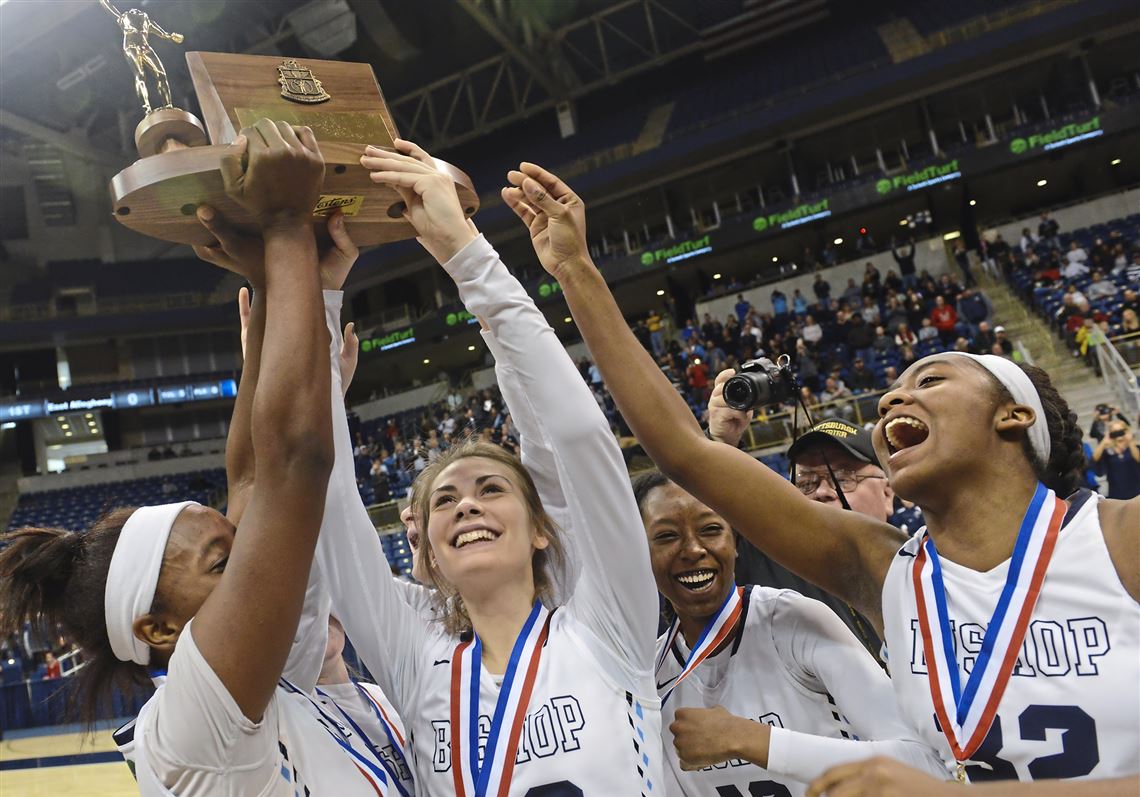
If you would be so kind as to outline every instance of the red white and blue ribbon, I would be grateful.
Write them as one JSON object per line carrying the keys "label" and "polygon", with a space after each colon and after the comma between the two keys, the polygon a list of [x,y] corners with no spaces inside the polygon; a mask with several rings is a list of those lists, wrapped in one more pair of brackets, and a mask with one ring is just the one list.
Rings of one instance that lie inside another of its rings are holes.
{"label": "red white and blue ribbon", "polygon": [[[731,634],[740,618],[743,607],[743,586],[730,591],[721,607],[705,627],[689,654],[681,672],[661,695],[662,705],[666,702],[676,687],[692,673],[695,668],[718,648]],[[679,618],[674,621],[666,637],[666,642],[658,656],[654,674],[659,673],[672,648],[681,628]]]}
{"label": "red white and blue ribbon", "polygon": [[[356,733],[324,710],[318,702],[282,677],[278,684],[288,691],[304,698],[315,712],[323,726],[333,739],[349,756],[356,768],[379,797],[388,797],[391,793],[390,776],[385,763],[367,737],[351,719],[344,715],[356,730]],[[358,740],[366,745],[364,750],[358,749]],[[403,790],[398,784],[397,789]]]}
{"label": "red white and blue ribbon", "polygon": [[506,797],[509,791],[522,728],[544,646],[549,633],[551,612],[536,602],[514,644],[503,679],[481,762],[479,752],[479,703],[482,645],[477,635],[459,642],[452,657],[451,686],[452,769],[456,797]]}
{"label": "red white and blue ribbon", "polygon": [[1020,650],[1068,507],[1051,489],[1039,483],[1021,524],[1010,562],[1006,581],[985,633],[982,646],[963,689],[955,651],[954,635],[950,626],[940,561],[932,538],[926,534],[916,556],[912,571],[918,618],[927,666],[929,684],[936,715],[957,762],[969,760],[985,738],[992,724]]}
{"label": "red white and blue ribbon", "polygon": [[[390,782],[402,797],[411,797],[401,782],[399,773],[384,757],[377,746],[366,733],[338,703],[317,687],[315,692],[334,706],[372,754],[376,761],[380,762],[388,776]],[[353,683],[365,703],[370,709],[378,721],[399,761],[405,766],[407,765],[404,749],[404,740],[389,719],[385,710],[360,683],[353,679]]]}

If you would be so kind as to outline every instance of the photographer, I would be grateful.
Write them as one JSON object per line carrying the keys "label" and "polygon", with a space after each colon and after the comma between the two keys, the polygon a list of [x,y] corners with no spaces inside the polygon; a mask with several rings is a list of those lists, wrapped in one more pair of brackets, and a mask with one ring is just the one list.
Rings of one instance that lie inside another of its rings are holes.
{"label": "photographer", "polygon": [[1108,432],[1100,441],[1093,452],[1092,459],[1098,473],[1108,479],[1108,498],[1125,500],[1140,496],[1140,449],[1130,427],[1123,420],[1114,420],[1109,423]]}
{"label": "photographer", "polygon": [[1092,423],[1089,429],[1089,437],[1095,440],[1099,443],[1106,435],[1108,426],[1115,418],[1126,423],[1127,419],[1120,412],[1118,408],[1103,403],[1096,406],[1096,414]]}

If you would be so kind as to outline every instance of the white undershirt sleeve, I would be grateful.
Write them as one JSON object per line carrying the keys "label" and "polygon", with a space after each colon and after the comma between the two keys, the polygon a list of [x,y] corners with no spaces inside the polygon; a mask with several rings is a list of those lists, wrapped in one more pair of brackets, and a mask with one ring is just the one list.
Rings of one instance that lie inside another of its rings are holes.
{"label": "white undershirt sleeve", "polygon": [[500,356],[518,378],[519,392],[553,456],[567,506],[568,532],[573,535],[583,568],[567,608],[591,631],[623,670],[625,684],[638,687],[651,668],[656,634],[657,596],[641,522],[622,455],[608,423],[578,371],[547,321],[515,277],[511,275],[489,243],[481,235],[443,265],[459,287],[460,296],[468,311],[484,319],[496,341]]}
{"label": "white undershirt sleeve", "polygon": [[339,366],[339,353],[342,342],[339,313],[325,313],[331,335],[330,362],[332,381],[332,421],[335,457],[315,560],[324,573],[332,602],[332,613],[339,619],[358,654],[379,685],[402,713],[415,690],[413,661],[426,640],[426,625],[423,615],[408,599],[406,592],[421,589],[398,581],[392,574],[374,526],[360,498],[356,483],[353,450],[344,403]]}
{"label": "white undershirt sleeve", "polygon": [[783,591],[773,608],[771,625],[774,645],[790,672],[808,688],[823,689],[833,697],[838,711],[849,723],[859,740],[827,738],[776,728],[771,731],[767,768],[773,772],[808,783],[832,766],[880,755],[890,757],[940,778],[948,778],[949,773],[935,751],[912,736],[901,718],[889,679],[841,620],[826,605],[791,591]]}

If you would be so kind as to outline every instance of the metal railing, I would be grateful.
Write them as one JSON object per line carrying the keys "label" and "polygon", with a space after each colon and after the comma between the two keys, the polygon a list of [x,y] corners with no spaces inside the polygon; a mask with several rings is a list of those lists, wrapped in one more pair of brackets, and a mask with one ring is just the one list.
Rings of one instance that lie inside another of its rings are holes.
{"label": "metal railing", "polygon": [[1136,418],[1140,413],[1140,388],[1137,371],[1140,370],[1140,332],[1135,332],[1102,341],[1095,347],[1101,375],[1106,387],[1116,396],[1120,410],[1129,418]]}
{"label": "metal railing", "polygon": [[[827,418],[840,418],[861,427],[878,422],[878,402],[886,390],[866,392],[847,398],[808,406],[813,419],[817,422]],[[749,426],[744,437],[744,444],[749,451],[790,445],[797,431],[793,426],[794,412],[782,411],[774,414],[758,413],[756,418]],[[802,409],[799,413],[800,432],[808,425]]]}

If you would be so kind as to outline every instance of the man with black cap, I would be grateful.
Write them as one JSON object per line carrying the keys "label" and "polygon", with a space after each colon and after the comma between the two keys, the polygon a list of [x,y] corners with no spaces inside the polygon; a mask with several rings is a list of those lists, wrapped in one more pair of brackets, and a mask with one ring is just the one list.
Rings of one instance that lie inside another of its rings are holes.
{"label": "man with black cap", "polygon": [[[827,419],[817,423],[797,438],[787,453],[796,486],[805,496],[822,503],[832,503],[900,527],[906,532],[914,532],[921,523],[919,512],[902,506],[896,514],[894,494],[874,452],[869,432],[842,419]],[[742,538],[738,543],[737,582],[789,589],[825,603],[846,623],[876,659],[880,655],[881,642],[868,621],[845,602],[811,584],[768,557]],[[720,391],[715,391],[709,403],[709,437],[736,446],[751,421],[751,413],[734,410],[725,404]],[[723,383],[733,372],[729,370],[718,375],[716,383]]]}

